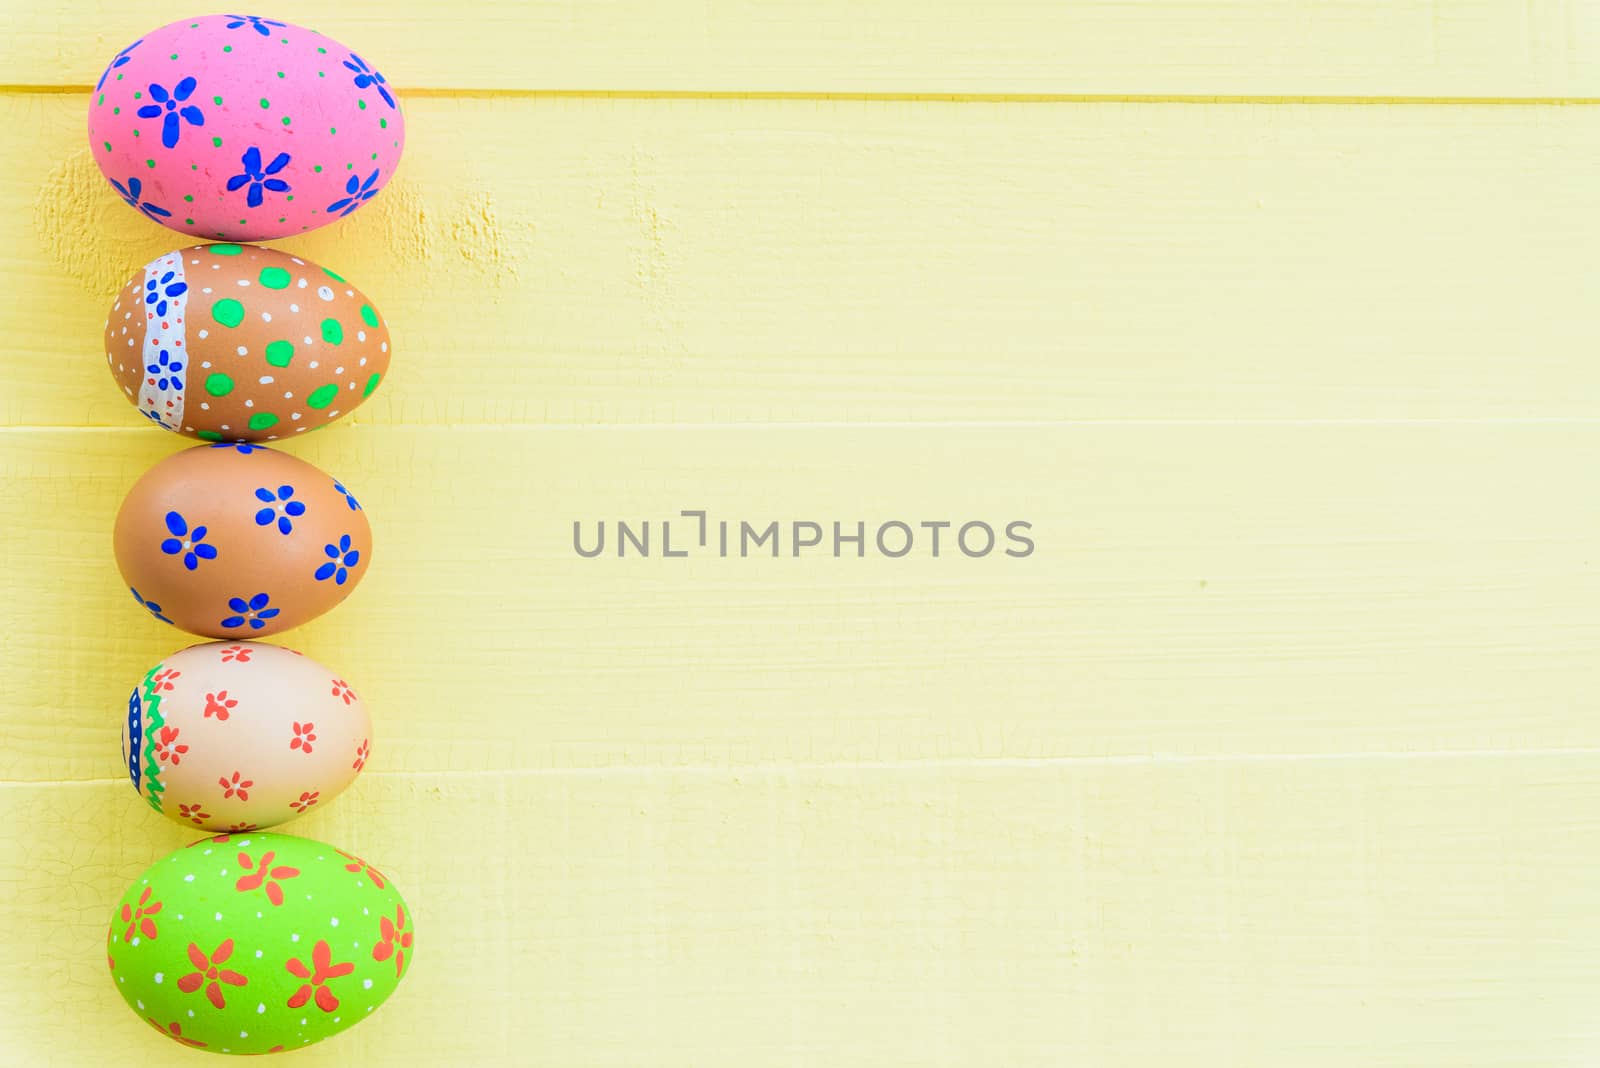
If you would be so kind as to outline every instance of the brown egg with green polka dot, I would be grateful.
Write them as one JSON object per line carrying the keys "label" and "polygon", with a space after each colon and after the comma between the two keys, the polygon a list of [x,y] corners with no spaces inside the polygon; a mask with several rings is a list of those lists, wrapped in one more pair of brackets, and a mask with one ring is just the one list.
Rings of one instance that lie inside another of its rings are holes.
{"label": "brown egg with green polka dot", "polygon": [[332,271],[289,253],[254,245],[214,244],[180,249],[155,259],[121,289],[107,319],[105,337],[108,366],[125,396],[148,419],[183,435],[208,441],[283,441],[326,425],[354,410],[378,388],[388,370],[391,338],[383,318],[361,291]]}

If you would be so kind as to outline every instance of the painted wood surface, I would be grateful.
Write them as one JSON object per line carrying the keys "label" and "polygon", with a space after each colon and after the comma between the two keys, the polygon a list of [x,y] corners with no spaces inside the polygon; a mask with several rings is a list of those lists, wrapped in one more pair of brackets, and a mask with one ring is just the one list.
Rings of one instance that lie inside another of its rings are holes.
{"label": "painted wood surface", "polygon": [[[1431,1066],[1592,1065],[1600,1046],[1600,588],[1595,248],[1600,242],[1600,23],[1591,4],[1301,2],[957,5],[345,4],[330,20],[295,2],[273,11],[355,44],[408,87],[409,154],[393,187],[340,227],[282,244],[351,276],[384,309],[397,338],[394,374],[356,419],[292,447],[358,489],[375,526],[373,573],[345,606],[284,640],[346,673],[373,708],[379,737],[367,774],[334,805],[288,827],[381,861],[419,915],[416,968],[374,1021],[296,1058],[305,1065],[740,1065]],[[0,90],[0,546],[0,871],[0,1064],[194,1063],[127,1011],[104,978],[104,922],[128,879],[190,836],[143,807],[119,773],[116,722],[129,687],[184,638],[137,612],[110,558],[110,519],[136,475],[183,443],[145,427],[105,372],[99,334],[114,289],[175,239],[131,213],[102,185],[81,132],[87,89],[114,48],[168,14],[75,0],[5,11],[6,89]],[[1030,520],[1031,557],[579,559],[571,524],[672,519],[698,508],[731,521]]]}
{"label": "painted wood surface", "polygon": [[[469,6],[413,0],[354,0],[332,8],[306,0],[284,0],[272,13],[289,21],[317,27],[408,75],[408,85],[427,90],[726,93],[933,95],[1193,95],[1526,98],[1592,97],[1600,93],[1600,13],[1583,0],[1456,0],[1445,4],[1424,0],[1136,0],[1113,3],[1057,3],[1050,0],[860,4],[842,0],[781,0],[703,5],[636,0],[575,3],[568,0],[478,0]],[[7,78],[12,84],[86,87],[94,83],[108,56],[153,25],[195,12],[183,7],[162,13],[105,0],[66,0],[58,4],[14,5],[6,48],[14,58]]]}

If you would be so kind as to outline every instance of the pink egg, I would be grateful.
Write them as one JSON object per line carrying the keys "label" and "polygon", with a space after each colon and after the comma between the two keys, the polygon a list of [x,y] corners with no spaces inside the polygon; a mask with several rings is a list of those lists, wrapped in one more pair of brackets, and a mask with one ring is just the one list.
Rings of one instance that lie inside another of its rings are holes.
{"label": "pink egg", "polygon": [[404,122],[394,91],[367,58],[314,31],[260,16],[210,15],[181,20],[154,30],[117,53],[95,87],[89,110],[89,138],[100,169],[126,202],[150,218],[189,235],[242,241],[268,240],[310,230],[347,216],[372,199],[391,177],[403,150]]}

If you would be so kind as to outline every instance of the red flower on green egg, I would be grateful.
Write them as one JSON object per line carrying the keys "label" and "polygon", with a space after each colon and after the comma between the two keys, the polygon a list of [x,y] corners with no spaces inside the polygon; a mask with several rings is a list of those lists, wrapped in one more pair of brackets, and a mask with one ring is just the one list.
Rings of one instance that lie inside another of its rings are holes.
{"label": "red flower on green egg", "polygon": [[231,956],[234,946],[233,939],[225,939],[209,957],[194,943],[190,943],[187,949],[189,960],[197,970],[177,979],[177,987],[184,993],[192,993],[204,986],[207,999],[218,1009],[226,1007],[221,985],[244,986],[248,982],[242,974],[219,967]]}
{"label": "red flower on green egg", "polygon": [[137,930],[144,938],[154,940],[157,936],[157,929],[155,921],[149,917],[161,911],[162,904],[159,900],[151,903],[152,889],[147,886],[142,893],[136,906],[124,903],[121,910],[121,920],[129,925],[124,935],[124,941],[131,942]]}
{"label": "red flower on green egg", "polygon": [[326,941],[319,940],[314,947],[312,957],[313,970],[297,958],[291,958],[286,963],[286,969],[296,977],[307,980],[286,1002],[289,1008],[300,1008],[314,997],[317,1007],[325,1012],[331,1012],[338,1008],[339,1002],[333,992],[326,984],[329,980],[350,974],[354,969],[353,962],[332,963],[331,949]]}
{"label": "red flower on green egg", "polygon": [[403,905],[397,905],[396,919],[392,922],[386,917],[380,918],[380,927],[381,941],[374,945],[372,956],[375,961],[384,961],[393,956],[396,961],[396,972],[397,978],[401,977],[404,970],[404,960],[406,951],[412,946],[413,932],[406,929],[406,918]]}
{"label": "red flower on green egg", "polygon": [[180,1024],[176,1021],[162,1027],[153,1017],[147,1017],[147,1021],[159,1032],[178,1041],[183,1044],[191,1047],[202,1048],[206,1047],[206,1043],[183,1037]]}
{"label": "red flower on green egg", "polygon": [[300,874],[298,869],[288,866],[270,867],[276,852],[268,851],[262,857],[258,865],[253,863],[249,853],[240,852],[237,857],[238,864],[250,874],[242,876],[236,881],[236,891],[249,892],[264,887],[264,892],[273,905],[280,906],[284,903],[284,895],[278,881],[295,877]]}
{"label": "red flower on green egg", "polygon": [[351,862],[345,865],[345,871],[353,873],[360,873],[364,871],[375,887],[379,889],[385,888],[386,884],[383,875],[362,859],[342,850],[334,849],[339,854]]}

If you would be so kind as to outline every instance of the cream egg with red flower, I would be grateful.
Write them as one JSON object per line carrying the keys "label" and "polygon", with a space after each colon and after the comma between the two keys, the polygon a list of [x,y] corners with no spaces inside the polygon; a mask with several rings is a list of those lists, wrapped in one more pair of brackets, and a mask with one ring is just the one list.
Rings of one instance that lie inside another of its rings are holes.
{"label": "cream egg with red flower", "polygon": [[372,727],[367,707],[342,675],[290,649],[255,641],[218,642],[190,646],[151,668],[130,695],[122,733],[124,762],[133,785],[153,808],[180,823],[211,830],[245,831],[279,824],[329,802],[357,777],[371,753]]}

